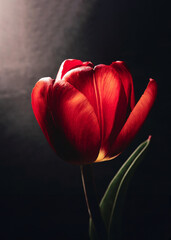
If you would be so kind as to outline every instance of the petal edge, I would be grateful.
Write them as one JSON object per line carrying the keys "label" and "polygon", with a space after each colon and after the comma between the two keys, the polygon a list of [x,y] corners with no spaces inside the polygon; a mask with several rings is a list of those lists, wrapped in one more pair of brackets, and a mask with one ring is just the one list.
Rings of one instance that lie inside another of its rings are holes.
{"label": "petal edge", "polygon": [[155,80],[151,79],[150,80],[147,87],[145,91],[129,116],[125,124],[116,139],[112,147],[112,152],[108,155],[111,157],[117,155],[125,149],[133,139],[143,124],[153,105],[156,98],[157,92],[157,84]]}

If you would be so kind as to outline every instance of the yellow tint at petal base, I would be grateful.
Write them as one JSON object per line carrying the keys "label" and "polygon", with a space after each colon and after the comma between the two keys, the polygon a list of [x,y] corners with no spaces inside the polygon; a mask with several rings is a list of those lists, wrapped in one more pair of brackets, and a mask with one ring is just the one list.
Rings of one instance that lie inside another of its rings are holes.
{"label": "yellow tint at petal base", "polygon": [[100,148],[99,154],[96,160],[95,159],[95,163],[98,162],[108,161],[113,159],[120,155],[120,153],[112,157],[107,157],[106,154],[105,150],[101,149]]}
{"label": "yellow tint at petal base", "polygon": [[99,162],[103,161],[106,155],[106,153],[104,149],[100,149],[97,159],[96,158],[95,162]]}

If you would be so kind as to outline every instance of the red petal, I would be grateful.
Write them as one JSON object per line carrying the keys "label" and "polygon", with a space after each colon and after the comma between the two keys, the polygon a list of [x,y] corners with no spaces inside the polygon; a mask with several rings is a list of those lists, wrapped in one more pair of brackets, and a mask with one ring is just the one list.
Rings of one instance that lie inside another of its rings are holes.
{"label": "red petal", "polygon": [[50,89],[52,89],[52,88],[54,81],[54,80],[49,77],[45,78],[43,78],[38,81],[33,89],[31,97],[33,111],[38,122],[42,130],[50,145],[53,147],[53,145],[52,136],[54,135],[55,127],[53,123],[52,117],[49,110],[48,101],[48,97]]}
{"label": "red petal", "polygon": [[[96,114],[97,117],[98,115],[98,105],[96,93],[94,84],[95,84],[93,76],[93,72],[94,72],[92,68],[87,66],[83,66],[76,69],[74,69],[70,71],[65,75],[64,80],[65,81],[70,83],[70,84],[84,95],[92,106]],[[100,123],[99,119],[98,117],[99,125]]]}
{"label": "red petal", "polygon": [[157,86],[156,82],[152,79],[150,79],[150,81],[144,93],[138,102],[128,118],[124,126],[116,139],[116,140],[113,145],[112,150],[109,155],[111,157],[118,154],[124,150],[127,146],[133,139],[141,127],[147,117],[147,116],[151,109],[155,100],[157,93]]}
{"label": "red petal", "polygon": [[112,67],[103,65],[97,65],[94,70],[90,67],[81,67],[72,70],[65,75],[64,80],[68,82],[86,96],[87,99],[92,106],[95,112],[100,126],[101,132],[101,154],[103,150],[103,154],[104,156],[111,144],[110,140],[112,139],[112,143],[115,138],[125,122],[127,106],[126,98],[122,84],[118,75],[116,71]]}
{"label": "red petal", "polygon": [[123,86],[118,74],[111,66],[99,65],[95,67],[95,81],[97,90],[97,95],[99,103],[99,113],[101,121],[102,137],[102,141],[101,152],[105,151],[107,154],[109,150],[113,141],[122,127],[125,122],[126,118],[127,104],[126,98]]}
{"label": "red petal", "polygon": [[100,143],[100,131],[98,122],[94,111],[92,107],[84,95],[67,82],[61,81],[54,84],[52,101],[51,102],[51,108],[55,123],[57,131],[57,143],[55,147],[60,156],[64,159],[73,163],[80,164],[85,163],[89,163],[95,161],[99,151]]}
{"label": "red petal", "polygon": [[132,110],[133,109],[135,105],[135,101],[134,90],[132,77],[129,70],[128,69],[126,65],[123,61],[115,61],[117,62],[113,62],[111,65],[118,73],[120,78],[122,81],[124,88],[127,99],[128,105],[130,105],[130,110]]}
{"label": "red petal", "polygon": [[66,73],[72,69],[76,68],[80,66],[90,66],[94,65],[90,62],[83,62],[79,60],[72,59],[68,59],[64,61],[61,65],[57,75],[56,80],[57,81],[61,80]]}

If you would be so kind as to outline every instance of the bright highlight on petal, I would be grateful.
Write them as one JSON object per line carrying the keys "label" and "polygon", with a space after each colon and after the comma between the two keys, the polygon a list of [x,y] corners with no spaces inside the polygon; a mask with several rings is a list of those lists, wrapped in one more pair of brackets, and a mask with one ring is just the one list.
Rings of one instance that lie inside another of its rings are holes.
{"label": "bright highlight on petal", "polygon": [[115,61],[117,62],[113,62],[111,65],[118,73],[123,85],[125,92],[127,100],[127,102],[130,106],[130,110],[132,110],[133,109],[135,105],[135,101],[134,90],[132,77],[126,65],[123,61]]}
{"label": "bright highlight on petal", "polygon": [[62,63],[57,75],[56,80],[49,78],[43,78],[38,81],[32,91],[32,105],[35,116],[46,138],[59,157],[71,163],[78,164],[88,164],[94,162],[100,162],[113,159],[123,151],[133,139],[141,127],[145,120],[155,100],[157,92],[157,86],[155,81],[151,79],[144,93],[135,106],[135,101],[132,77],[124,62],[120,61],[113,62],[110,66],[102,64],[95,66],[90,62],[83,62],[79,60],[69,59]]}
{"label": "bright highlight on petal", "polygon": [[97,97],[99,116],[100,120],[101,134],[102,141],[101,142],[101,149],[105,149],[106,154],[107,153],[111,143],[110,142],[110,138],[114,140],[117,134],[120,130],[126,119],[127,104],[123,86],[118,74],[112,67],[103,65],[99,65],[95,67],[95,73],[94,75],[96,91],[97,91]]}

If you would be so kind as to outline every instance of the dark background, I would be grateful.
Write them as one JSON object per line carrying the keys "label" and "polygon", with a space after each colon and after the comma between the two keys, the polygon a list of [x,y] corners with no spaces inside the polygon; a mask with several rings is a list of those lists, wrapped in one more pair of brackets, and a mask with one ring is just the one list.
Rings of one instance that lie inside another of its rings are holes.
{"label": "dark background", "polygon": [[49,76],[54,78],[62,61],[68,58],[80,59],[84,61],[90,60],[95,64],[103,63],[108,64],[115,60],[124,60],[130,68],[134,81],[136,100],[140,97],[146,87],[149,77],[156,79],[158,86],[158,95],[154,106],[140,132],[129,148],[119,157],[112,161],[93,165],[99,199],[101,198],[108,184],[121,165],[134,149],[152,133],[152,139],[148,153],[142,164],[137,170],[132,180],[126,200],[125,205],[123,225],[123,240],[142,240],[171,240],[171,177],[170,140],[170,91],[171,87],[170,70],[170,55],[171,45],[169,32],[170,20],[170,14],[169,1],[151,1],[121,0],[111,1],[93,0],[89,1],[79,0],[53,0],[49,1],[41,0],[1,0],[0,7],[0,154],[0,239],[59,239],[63,240],[76,239],[88,239],[88,216],[82,188],[79,167],[70,165],[57,158],[45,139],[36,121],[32,111],[30,96],[33,86],[40,77]]}

